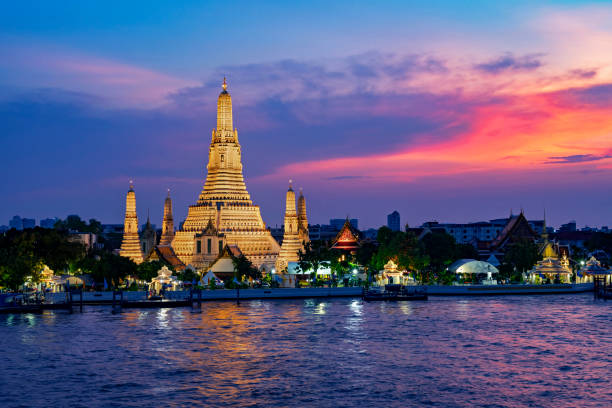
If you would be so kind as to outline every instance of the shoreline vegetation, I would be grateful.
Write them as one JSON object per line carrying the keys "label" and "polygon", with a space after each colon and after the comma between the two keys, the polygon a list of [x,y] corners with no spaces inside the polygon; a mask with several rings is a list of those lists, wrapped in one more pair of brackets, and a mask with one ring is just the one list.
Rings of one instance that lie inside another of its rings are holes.
{"label": "shoreline vegetation", "polygon": [[[185,287],[207,289],[214,289],[220,287],[213,282],[205,287],[198,285],[201,275],[189,268],[184,271],[176,271],[170,266],[161,261],[144,262],[139,264],[113,253],[114,248],[110,241],[101,237],[98,245],[90,249],[74,238],[75,228],[91,233],[100,233],[100,223],[92,218],[88,224],[78,219],[59,220],[54,229],[35,228],[19,231],[12,229],[0,235],[0,289],[16,292],[25,289],[24,284],[41,288],[44,270],[51,270],[55,276],[70,277],[79,277],[80,286],[87,291],[118,289],[128,291],[147,290],[151,281],[165,265]],[[330,241],[311,241],[299,254],[298,265],[305,279],[299,285],[314,288],[371,285],[389,260],[393,260],[400,270],[405,270],[417,285],[450,285],[479,283],[475,278],[469,279],[461,278],[447,269],[450,264],[458,259],[479,258],[476,249],[471,244],[458,244],[451,235],[436,231],[418,239],[413,232],[393,231],[387,227],[381,227],[375,240],[364,240],[355,252],[347,256],[332,247]],[[501,261],[498,282],[507,283],[524,283],[524,273],[533,267],[539,258],[537,244],[532,241],[523,241],[513,244]],[[278,285],[270,274],[262,274],[247,258],[239,257],[234,260],[235,274],[222,284],[225,289],[274,287]],[[574,266],[587,259],[587,250],[612,251],[612,234],[597,234],[582,248],[573,248]],[[332,272],[324,280],[315,272],[325,267]],[[357,270],[364,279],[350,277]]]}

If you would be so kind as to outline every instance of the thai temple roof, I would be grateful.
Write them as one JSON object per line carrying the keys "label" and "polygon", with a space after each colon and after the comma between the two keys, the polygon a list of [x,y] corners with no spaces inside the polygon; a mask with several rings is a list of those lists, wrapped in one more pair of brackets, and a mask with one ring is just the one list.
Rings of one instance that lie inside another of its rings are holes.
{"label": "thai temple roof", "polygon": [[556,275],[561,274],[571,274],[571,270],[567,267],[561,264],[560,260],[557,258],[549,257],[537,262],[536,266],[535,266],[533,272],[541,274],[552,274]]}
{"label": "thai temple roof", "polygon": [[612,274],[612,270],[602,267],[599,261],[595,257],[591,257],[586,263],[586,265],[579,271],[581,275],[608,275]]}
{"label": "thai temple roof", "polygon": [[356,250],[359,246],[360,239],[359,234],[352,226],[347,218],[342,228],[335,238],[333,242],[332,249],[350,250]]}
{"label": "thai temple roof", "polygon": [[497,237],[491,242],[490,247],[493,248],[498,248],[504,246],[508,241],[512,241],[513,238],[530,238],[537,239],[538,235],[533,231],[522,211],[519,215],[511,216],[507,224]]}

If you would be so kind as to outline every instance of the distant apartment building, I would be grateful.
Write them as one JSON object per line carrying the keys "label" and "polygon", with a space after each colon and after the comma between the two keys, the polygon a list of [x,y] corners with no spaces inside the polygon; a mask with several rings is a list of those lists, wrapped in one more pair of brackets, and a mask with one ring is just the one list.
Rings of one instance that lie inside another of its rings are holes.
{"label": "distant apartment building", "polygon": [[560,232],[573,232],[577,231],[577,228],[576,221],[571,221],[565,224],[562,224],[558,230]]}
{"label": "distant apartment building", "polygon": [[26,218],[22,218],[22,221],[23,229],[27,229],[34,228],[36,225],[36,223],[35,219]]}
{"label": "distant apartment building", "polygon": [[102,234],[123,234],[124,228],[124,224],[102,224]]}
{"label": "distant apartment building", "polygon": [[365,239],[376,240],[377,238],[378,233],[378,229],[372,228],[370,228],[362,232],[364,240]]}
{"label": "distant apartment building", "polygon": [[21,217],[16,215],[10,220],[9,221],[9,228],[19,230],[23,230],[23,222]]}
{"label": "distant apartment building", "polygon": [[[459,224],[452,223],[426,222],[420,227],[432,229],[442,229],[454,237],[457,243],[472,243],[480,241],[492,241],[497,237],[508,223],[508,218],[503,218],[487,221]],[[541,235],[544,227],[544,220],[530,220],[529,224],[536,234]]]}
{"label": "distant apartment building", "polygon": [[387,227],[391,229],[393,231],[400,231],[401,227],[400,226],[400,215],[398,211],[393,211],[392,213],[387,215]]}
{"label": "distant apartment building", "polygon": [[59,219],[55,217],[53,218],[49,218],[41,219],[40,222],[40,226],[41,228],[52,229],[54,228],[56,223],[58,220]]}
{"label": "distant apartment building", "polygon": [[97,241],[97,235],[92,233],[70,232],[69,239],[73,242],[78,242],[84,245],[87,249],[91,249],[96,247]]}
{"label": "distant apartment building", "polygon": [[[341,229],[331,225],[319,224],[309,225],[309,237],[311,241],[318,240],[322,240],[327,241],[335,238],[340,230]],[[342,226],[344,224],[344,220],[343,222]]]}

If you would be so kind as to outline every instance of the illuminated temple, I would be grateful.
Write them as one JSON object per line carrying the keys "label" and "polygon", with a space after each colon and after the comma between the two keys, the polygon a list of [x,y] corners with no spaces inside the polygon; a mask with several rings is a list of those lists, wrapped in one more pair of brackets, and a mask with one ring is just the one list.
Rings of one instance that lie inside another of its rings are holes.
{"label": "illuminated temple", "polygon": [[130,180],[130,186],[126,198],[126,207],[124,223],[124,230],[122,242],[120,250],[120,255],[132,259],[134,262],[139,263],[143,262],[143,258],[138,231],[138,219],[136,209],[136,198],[132,182]]}
{"label": "illuminated temple", "polygon": [[286,195],[286,208],[284,220],[284,232],[282,244],[280,252],[276,262],[276,269],[280,272],[287,269],[289,262],[297,262],[299,257],[298,252],[303,249],[303,244],[309,241],[308,234],[308,224],[307,220],[305,199],[301,191],[298,201],[298,211],[296,214],[296,207],[295,194],[290,181],[290,185]]}
{"label": "illuminated temple", "polygon": [[223,89],[218,98],[217,113],[217,127],[212,132],[206,180],[197,202],[189,207],[187,218],[182,227],[175,235],[171,245],[177,257],[186,265],[190,264],[199,269],[207,267],[219,254],[225,245],[236,246],[257,267],[266,266],[271,269],[280,251],[280,247],[262,220],[259,207],[254,205],[246,188],[243,175],[241,157],[241,147],[238,140],[237,130],[233,128],[232,105],[231,97],[227,90],[227,85],[224,79]]}

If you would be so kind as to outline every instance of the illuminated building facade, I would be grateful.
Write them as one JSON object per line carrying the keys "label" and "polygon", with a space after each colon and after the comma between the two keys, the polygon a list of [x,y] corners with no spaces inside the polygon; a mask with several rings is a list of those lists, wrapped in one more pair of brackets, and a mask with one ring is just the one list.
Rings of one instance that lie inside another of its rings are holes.
{"label": "illuminated building facade", "polygon": [[138,232],[138,217],[136,211],[136,198],[132,182],[130,180],[130,186],[126,198],[126,206],[123,237],[119,255],[132,259],[134,262],[139,263],[143,262],[143,256],[141,250],[140,242]]}
{"label": "illuminated building facade", "polygon": [[202,191],[196,204],[189,207],[187,218],[180,231],[177,231],[171,245],[179,259],[186,265],[190,264],[199,269],[207,267],[210,263],[201,251],[208,248],[208,233],[214,230],[214,236],[217,237],[216,248],[222,248],[226,245],[235,245],[255,265],[259,267],[265,265],[272,268],[281,248],[271,235],[262,219],[259,207],[253,204],[244,182],[241,158],[241,147],[238,140],[237,130],[233,128],[232,101],[224,79],[223,89],[218,98],[217,111],[217,127],[212,132],[206,180]]}
{"label": "illuminated building facade", "polygon": [[286,208],[284,220],[284,232],[282,244],[280,252],[276,262],[276,269],[280,272],[287,269],[289,262],[297,262],[299,258],[298,252],[303,249],[304,242],[308,242],[308,230],[305,199],[301,191],[298,204],[299,212],[296,212],[296,207],[295,194],[290,181],[290,185],[286,195]]}

